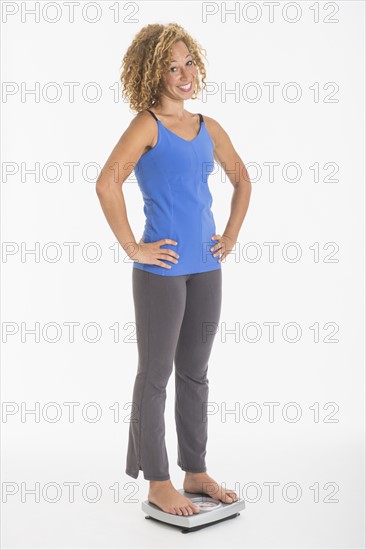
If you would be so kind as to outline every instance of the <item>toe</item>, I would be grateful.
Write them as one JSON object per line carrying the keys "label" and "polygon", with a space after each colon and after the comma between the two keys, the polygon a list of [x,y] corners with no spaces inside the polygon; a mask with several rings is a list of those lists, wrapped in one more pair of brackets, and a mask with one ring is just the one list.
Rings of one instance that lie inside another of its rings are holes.
{"label": "toe", "polygon": [[222,495],[222,499],[223,497],[224,502],[228,503],[232,503],[233,501],[232,495],[231,494],[227,492],[223,492]]}

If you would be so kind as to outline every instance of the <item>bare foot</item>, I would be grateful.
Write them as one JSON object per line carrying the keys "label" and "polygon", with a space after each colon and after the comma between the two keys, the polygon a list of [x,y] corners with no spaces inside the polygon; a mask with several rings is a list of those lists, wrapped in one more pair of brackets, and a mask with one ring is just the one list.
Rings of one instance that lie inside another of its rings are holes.
{"label": "bare foot", "polygon": [[150,481],[150,486],[148,496],[148,501],[156,505],[165,512],[177,515],[189,516],[200,512],[200,510],[192,501],[185,497],[175,489],[170,480],[159,481]]}
{"label": "bare foot", "polygon": [[201,493],[206,494],[212,498],[219,500],[225,503],[231,503],[238,500],[237,494],[233,490],[221,488],[218,483],[205,472],[199,473],[194,473],[186,472],[183,486],[184,492],[195,493]]}

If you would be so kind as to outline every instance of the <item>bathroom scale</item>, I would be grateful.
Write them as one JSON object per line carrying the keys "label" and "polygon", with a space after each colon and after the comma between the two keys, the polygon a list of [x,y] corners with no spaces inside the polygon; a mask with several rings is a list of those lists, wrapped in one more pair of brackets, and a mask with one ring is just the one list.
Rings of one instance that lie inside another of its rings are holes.
{"label": "bathroom scale", "polygon": [[222,501],[214,499],[205,494],[187,493],[182,488],[177,491],[191,500],[194,504],[200,508],[200,512],[189,516],[172,514],[165,512],[160,508],[147,500],[143,501],[141,506],[143,511],[148,514],[144,519],[151,519],[180,527],[182,533],[186,533],[198,530],[223,521],[234,518],[240,515],[240,511],[245,509],[245,501],[239,497],[237,501],[230,503],[223,503]]}

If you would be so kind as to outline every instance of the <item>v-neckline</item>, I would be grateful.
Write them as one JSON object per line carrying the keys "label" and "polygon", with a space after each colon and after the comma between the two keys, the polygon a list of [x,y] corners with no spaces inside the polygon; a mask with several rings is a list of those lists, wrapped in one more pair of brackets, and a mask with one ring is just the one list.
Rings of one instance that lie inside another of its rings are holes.
{"label": "v-neckline", "polygon": [[204,123],[203,119],[201,122],[201,117],[199,117],[200,119],[200,125],[199,130],[195,137],[191,140],[188,140],[180,136],[168,128],[157,118],[158,123],[160,123],[162,127],[175,136],[180,139],[188,143],[191,143],[197,139],[200,134],[202,126]]}

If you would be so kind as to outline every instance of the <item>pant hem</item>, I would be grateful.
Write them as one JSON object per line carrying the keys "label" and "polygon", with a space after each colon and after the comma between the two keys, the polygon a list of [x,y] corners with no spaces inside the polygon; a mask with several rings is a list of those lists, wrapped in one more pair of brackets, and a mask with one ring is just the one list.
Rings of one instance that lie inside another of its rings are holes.
{"label": "pant hem", "polygon": [[126,470],[125,469],[125,473],[131,477],[134,477],[132,478],[137,479],[139,475],[139,471],[137,474],[134,474]]}
{"label": "pant hem", "polygon": [[182,466],[182,465],[178,463],[178,466],[184,471],[190,473],[205,473],[207,472],[207,468],[205,467],[198,469],[191,468]]}
{"label": "pant hem", "polygon": [[144,478],[145,480],[154,481],[162,481],[169,480],[171,475],[158,477],[154,476],[145,476],[144,474]]}

